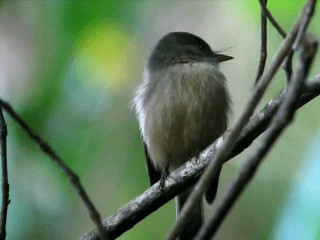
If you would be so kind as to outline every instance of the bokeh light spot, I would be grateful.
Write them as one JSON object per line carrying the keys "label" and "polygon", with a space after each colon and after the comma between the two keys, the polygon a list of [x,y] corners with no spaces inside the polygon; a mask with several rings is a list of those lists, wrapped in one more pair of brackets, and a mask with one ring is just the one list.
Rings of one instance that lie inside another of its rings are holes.
{"label": "bokeh light spot", "polygon": [[78,40],[76,51],[76,55],[82,59],[79,62],[80,71],[84,71],[95,72],[98,76],[94,78],[88,78],[87,80],[102,87],[106,85],[117,91],[126,82],[128,69],[128,56],[131,51],[129,36],[122,25],[118,23],[106,23],[90,27],[89,30],[85,31]]}

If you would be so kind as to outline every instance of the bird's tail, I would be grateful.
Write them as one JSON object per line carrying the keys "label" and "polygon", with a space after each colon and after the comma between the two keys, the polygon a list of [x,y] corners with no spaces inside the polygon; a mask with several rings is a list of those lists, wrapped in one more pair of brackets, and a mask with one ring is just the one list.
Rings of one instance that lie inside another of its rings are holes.
{"label": "bird's tail", "polygon": [[[201,227],[203,222],[203,206],[202,197],[193,207],[191,210],[190,218],[188,220],[185,225],[185,227],[178,239],[179,240],[189,240],[193,239]],[[180,194],[176,197],[176,214],[178,218],[178,216],[184,204],[188,198],[193,189],[193,187],[189,187],[189,188]]]}

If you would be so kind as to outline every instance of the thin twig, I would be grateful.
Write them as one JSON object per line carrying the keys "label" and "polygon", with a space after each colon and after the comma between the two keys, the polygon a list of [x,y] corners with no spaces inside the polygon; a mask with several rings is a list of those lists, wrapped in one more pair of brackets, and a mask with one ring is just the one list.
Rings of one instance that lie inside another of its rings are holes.
{"label": "thin twig", "polygon": [[245,126],[263,95],[267,87],[274,75],[289,52],[295,40],[300,24],[306,13],[305,6],[302,12],[293,26],[290,32],[283,42],[270,66],[269,70],[264,73],[256,85],[248,102],[232,130],[230,130],[229,134],[226,138],[224,143],[210,162],[207,168],[195,186],[187,201],[184,205],[180,214],[177,220],[169,232],[167,239],[174,239],[179,236],[179,235],[185,226],[185,223],[190,216],[190,210],[196,202],[200,200],[206,190],[207,191],[209,185],[217,174],[223,163],[236,143],[237,137]]}
{"label": "thin twig", "polygon": [[52,148],[48,143],[47,143],[30,128],[27,124],[14,110],[10,105],[1,99],[0,100],[0,105],[18,124],[28,135],[38,145],[42,151],[50,157],[55,164],[64,172],[82,200],[88,210],[91,220],[93,221],[97,228],[100,239],[105,240],[110,239],[105,231],[104,231],[100,215],[96,209],[93,203],[89,197],[81,183],[79,178],[62,160]]}
{"label": "thin twig", "polygon": [[[264,0],[259,0],[263,13],[283,38],[287,37],[286,36],[286,33],[280,25],[275,19],[274,17],[268,9],[266,5],[262,1]],[[292,66],[293,50],[288,54],[288,55],[283,64],[283,67],[286,72],[286,76],[288,83],[290,79],[292,72]],[[297,36],[297,39],[293,46],[293,49],[296,49],[296,48],[300,42],[305,31],[302,26],[307,26],[308,22],[301,24],[302,28],[302,29],[299,30],[299,36]],[[315,1],[309,5],[308,9],[306,9],[307,13],[307,15],[310,15],[310,17],[305,18],[305,21],[310,21],[311,17],[311,16],[314,12],[315,7],[314,5],[316,4]]]}
{"label": "thin twig", "polygon": [[261,6],[261,10],[262,10],[264,15],[268,18],[271,23],[276,29],[282,37],[283,38],[287,37],[286,36],[286,34],[284,30],[283,29],[275,19],[271,13],[267,8],[266,4],[263,3],[262,0],[259,0]]}
{"label": "thin twig", "polygon": [[216,232],[222,222],[242,192],[253,177],[262,161],[279,137],[283,131],[292,121],[295,110],[296,103],[299,99],[299,95],[303,87],[304,82],[317,48],[317,41],[310,39],[308,43],[303,45],[298,65],[296,68],[291,81],[290,82],[285,98],[272,122],[271,126],[265,136],[255,153],[247,161],[236,178],[231,184],[225,194],[219,202],[214,212],[207,222],[203,225],[195,239],[198,240],[205,240],[210,239]]}
{"label": "thin twig", "polygon": [[267,20],[265,15],[263,11],[263,8],[265,8],[267,4],[267,0],[260,0],[261,4],[265,7],[261,7],[261,41],[260,54],[260,58],[259,62],[257,75],[255,80],[255,84],[256,84],[262,75],[264,71],[267,57]]}
{"label": "thin twig", "polygon": [[[192,162],[188,162],[183,166],[171,174],[165,184],[162,192],[159,188],[159,182],[155,184],[144,192],[144,193],[132,200],[103,222],[105,228],[111,238],[116,238],[126,231],[180,193],[181,191],[190,186],[190,183],[195,182],[201,173],[206,167],[224,141],[224,136],[223,136],[201,153],[197,164],[192,164]],[[275,98],[269,101],[269,102],[262,111],[253,117],[238,137],[237,143],[226,160],[227,161],[239,154],[245,149],[250,146],[252,142],[262,134],[268,127],[273,115],[276,111],[286,95],[287,90],[285,89]],[[307,81],[300,98],[299,102],[295,107],[297,109],[320,95],[320,73]],[[92,229],[81,237],[82,240],[96,240],[99,239]]]}
{"label": "thin twig", "polygon": [[7,218],[8,206],[10,202],[9,195],[9,183],[8,179],[7,160],[7,127],[3,114],[1,106],[0,108],[0,140],[1,156],[2,178],[2,200],[0,226],[0,239],[2,240],[6,239],[6,226]]}
{"label": "thin twig", "polygon": [[304,19],[300,27],[297,38],[290,53],[286,59],[283,64],[283,68],[285,69],[288,83],[291,78],[292,72],[292,60],[294,52],[300,44],[304,35],[306,31],[306,29],[312,16],[314,13],[316,1],[312,1],[308,8],[306,10],[306,16],[308,17],[304,18]]}
{"label": "thin twig", "polygon": [[[263,14],[264,14],[275,28],[283,38],[285,38],[287,34],[286,33],[280,25],[275,19],[273,15],[271,13],[267,8],[266,4],[263,4],[262,0],[259,0]],[[292,60],[294,51],[293,53],[292,49],[286,58],[283,64],[284,71],[285,69],[287,82],[290,80],[292,72]]]}
{"label": "thin twig", "polygon": [[316,4],[316,0],[311,0],[307,6],[306,9],[306,15],[302,20],[302,22],[299,29],[297,37],[293,46],[293,50],[297,50],[300,47],[301,43],[304,39],[307,27],[308,27],[312,17],[313,16]]}

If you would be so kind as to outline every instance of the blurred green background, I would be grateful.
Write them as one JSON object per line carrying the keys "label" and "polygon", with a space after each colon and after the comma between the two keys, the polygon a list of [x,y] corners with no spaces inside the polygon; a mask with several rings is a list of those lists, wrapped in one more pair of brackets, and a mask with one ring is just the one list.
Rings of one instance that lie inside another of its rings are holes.
{"label": "blurred green background", "polygon": [[[1,1],[0,6],[0,96],[9,102],[40,136],[47,140],[70,167],[77,173],[104,219],[149,187],[138,127],[130,103],[134,90],[140,82],[147,57],[155,44],[165,33],[172,31],[187,31],[203,37],[213,48],[234,56],[234,60],[220,66],[227,78],[233,102],[230,126],[238,116],[248,98],[257,70],[260,47],[260,12],[258,2],[250,0],[174,1],[141,0],[137,1]],[[318,181],[309,179],[306,164],[313,170],[320,161],[319,154],[310,155],[310,146],[320,138],[319,123],[319,98],[300,110],[293,124],[269,155],[253,181],[232,210],[217,234],[217,239],[295,239],[320,239],[319,227],[320,221],[320,197]],[[8,239],[76,239],[93,226],[81,201],[62,173],[17,126],[6,114],[8,124],[8,148],[10,191],[11,201],[8,218]],[[171,201],[124,234],[118,239],[163,239],[175,219],[174,201]],[[284,29],[288,31],[304,1],[283,1],[269,0],[269,8]],[[247,157],[254,149],[255,145],[225,165],[223,170],[218,196],[218,200]],[[268,91],[261,106],[278,93],[285,84],[285,74],[281,69]],[[281,41],[279,34],[270,26],[268,40],[269,64]],[[320,21],[319,11],[317,11],[309,30],[320,38],[320,31],[317,25]],[[317,57],[310,76],[319,72],[319,55]],[[298,194],[304,180],[312,187],[302,188],[305,201]],[[298,209],[308,209],[315,217],[299,213],[293,214]],[[294,219],[299,219],[302,223],[294,224]],[[306,233],[306,224],[312,234]],[[311,158],[318,160],[310,162]]]}

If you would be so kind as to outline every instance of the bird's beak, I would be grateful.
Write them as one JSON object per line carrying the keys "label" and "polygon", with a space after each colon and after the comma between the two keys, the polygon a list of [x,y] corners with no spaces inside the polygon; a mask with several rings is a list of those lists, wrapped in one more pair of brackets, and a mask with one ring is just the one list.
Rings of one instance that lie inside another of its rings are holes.
{"label": "bird's beak", "polygon": [[234,59],[233,58],[233,57],[226,55],[214,53],[214,56],[217,58],[218,62],[222,62],[226,61]]}

